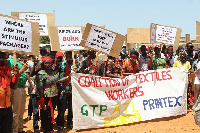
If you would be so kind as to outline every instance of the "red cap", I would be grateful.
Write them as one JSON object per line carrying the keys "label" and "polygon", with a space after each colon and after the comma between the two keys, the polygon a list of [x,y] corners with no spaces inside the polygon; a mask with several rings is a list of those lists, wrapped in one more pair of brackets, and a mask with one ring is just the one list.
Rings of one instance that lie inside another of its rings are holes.
{"label": "red cap", "polygon": [[65,55],[61,52],[57,52],[56,55],[56,57],[63,57]]}

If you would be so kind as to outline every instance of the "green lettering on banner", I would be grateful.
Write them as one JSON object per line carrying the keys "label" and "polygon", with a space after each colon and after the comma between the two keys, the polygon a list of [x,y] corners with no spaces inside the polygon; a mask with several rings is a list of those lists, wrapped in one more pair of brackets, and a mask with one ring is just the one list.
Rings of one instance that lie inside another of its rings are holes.
{"label": "green lettering on banner", "polygon": [[86,104],[82,106],[81,109],[81,113],[84,115],[88,116],[88,112],[87,109],[84,113],[83,111],[83,108],[88,105],[86,105]]}

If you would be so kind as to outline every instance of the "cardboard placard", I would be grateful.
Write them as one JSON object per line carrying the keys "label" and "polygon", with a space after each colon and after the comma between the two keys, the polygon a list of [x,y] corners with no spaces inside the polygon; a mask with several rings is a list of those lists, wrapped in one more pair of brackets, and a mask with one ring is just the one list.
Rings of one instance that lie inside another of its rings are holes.
{"label": "cardboard placard", "polygon": [[23,19],[34,22],[38,22],[39,24],[40,37],[41,36],[47,36],[49,35],[48,30],[49,30],[49,26],[55,26],[55,19],[54,12],[50,13],[41,13],[33,12],[35,13],[31,12],[11,12],[11,16],[13,16],[17,17],[21,19]]}
{"label": "cardboard placard", "polygon": [[[51,47],[51,51],[67,51],[76,50],[85,49],[84,47],[78,46],[77,45],[79,45],[80,44],[82,37],[85,27],[81,26],[61,26],[63,27],[59,26],[59,27],[54,26],[50,26],[49,29],[50,41]],[[80,42],[76,39],[76,41],[74,41],[75,39],[75,37],[79,37],[78,40],[80,40]],[[75,32],[79,32],[80,30],[81,34],[80,36],[80,33],[73,33]],[[73,37],[74,40],[73,41],[71,37]],[[59,36],[60,38],[62,40],[59,40]],[[60,34],[59,32],[60,30]],[[77,43],[79,42],[79,43],[79,44]],[[76,46],[74,46],[75,44]],[[64,46],[61,46],[62,45]]]}
{"label": "cardboard placard", "polygon": [[150,28],[128,28],[127,31],[127,43],[150,43]]}
{"label": "cardboard placard", "polygon": [[27,20],[18,19],[15,17],[8,16],[4,15],[0,15],[0,47],[1,51],[7,52],[11,52],[11,53],[15,52],[23,54],[35,55],[39,55],[39,24],[34,22],[26,21]]}
{"label": "cardboard placard", "polygon": [[88,23],[87,22],[86,26],[82,39],[80,46],[82,46],[87,48],[96,50],[101,52],[102,53],[118,58],[122,47],[125,40],[125,36],[119,34],[105,29]]}
{"label": "cardboard placard", "polygon": [[[162,43],[166,44],[177,45],[177,43],[179,44],[181,33],[182,30],[180,28],[170,27],[172,26],[167,26],[151,23],[151,43]],[[155,40],[153,40],[153,38],[152,33],[153,35],[155,31]],[[156,29],[154,32],[153,28],[154,29],[153,25],[155,25]]]}

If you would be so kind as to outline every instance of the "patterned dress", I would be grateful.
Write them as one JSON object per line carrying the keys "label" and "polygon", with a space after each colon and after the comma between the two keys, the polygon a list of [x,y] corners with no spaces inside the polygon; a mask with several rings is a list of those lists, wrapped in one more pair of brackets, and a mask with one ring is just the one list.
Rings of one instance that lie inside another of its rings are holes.
{"label": "patterned dress", "polygon": [[158,58],[158,57],[154,55],[153,58],[153,70],[161,69],[165,68],[166,64],[166,63],[165,59],[161,58]]}
{"label": "patterned dress", "polygon": [[130,59],[128,59],[124,61],[122,67],[122,73],[131,73],[135,74],[139,66],[139,62],[137,61],[136,61],[134,66],[133,67],[130,61]]}
{"label": "patterned dress", "polygon": [[44,96],[47,97],[54,97],[58,95],[58,91],[57,86],[56,84],[59,79],[59,75],[58,74],[54,75],[51,76],[47,74],[44,70],[40,70],[42,71],[39,71],[36,77],[36,80],[39,88],[42,88],[44,85]]}

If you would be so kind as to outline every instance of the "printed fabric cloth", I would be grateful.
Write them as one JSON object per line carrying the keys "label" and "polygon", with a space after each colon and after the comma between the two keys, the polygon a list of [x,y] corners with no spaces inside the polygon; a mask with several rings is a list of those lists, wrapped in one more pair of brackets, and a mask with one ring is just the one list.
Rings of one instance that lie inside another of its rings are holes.
{"label": "printed fabric cloth", "polygon": [[[66,77],[66,60],[63,61],[58,63],[55,68],[55,71],[59,73],[59,79]],[[72,93],[72,90],[71,81],[70,79],[70,84],[68,85],[67,86],[66,82],[61,83],[61,85],[64,89],[61,91],[67,93]],[[71,68],[73,64],[74,63],[70,63],[69,66],[69,70],[71,73]]]}
{"label": "printed fabric cloth", "polygon": [[154,55],[153,58],[153,70],[161,69],[165,68],[166,64],[166,62],[164,58],[158,58],[158,57]]}
{"label": "printed fabric cloth", "polygon": [[45,87],[44,88],[44,96],[47,97],[53,97],[58,95],[58,89],[56,84],[59,79],[59,74],[56,74],[52,76],[48,75],[44,70],[40,70],[37,75],[36,78],[37,83],[39,88]]}
{"label": "printed fabric cloth", "polygon": [[130,61],[130,59],[128,59],[124,61],[122,67],[122,73],[131,73],[135,74],[139,66],[139,62],[136,60],[135,64],[133,67]]}

